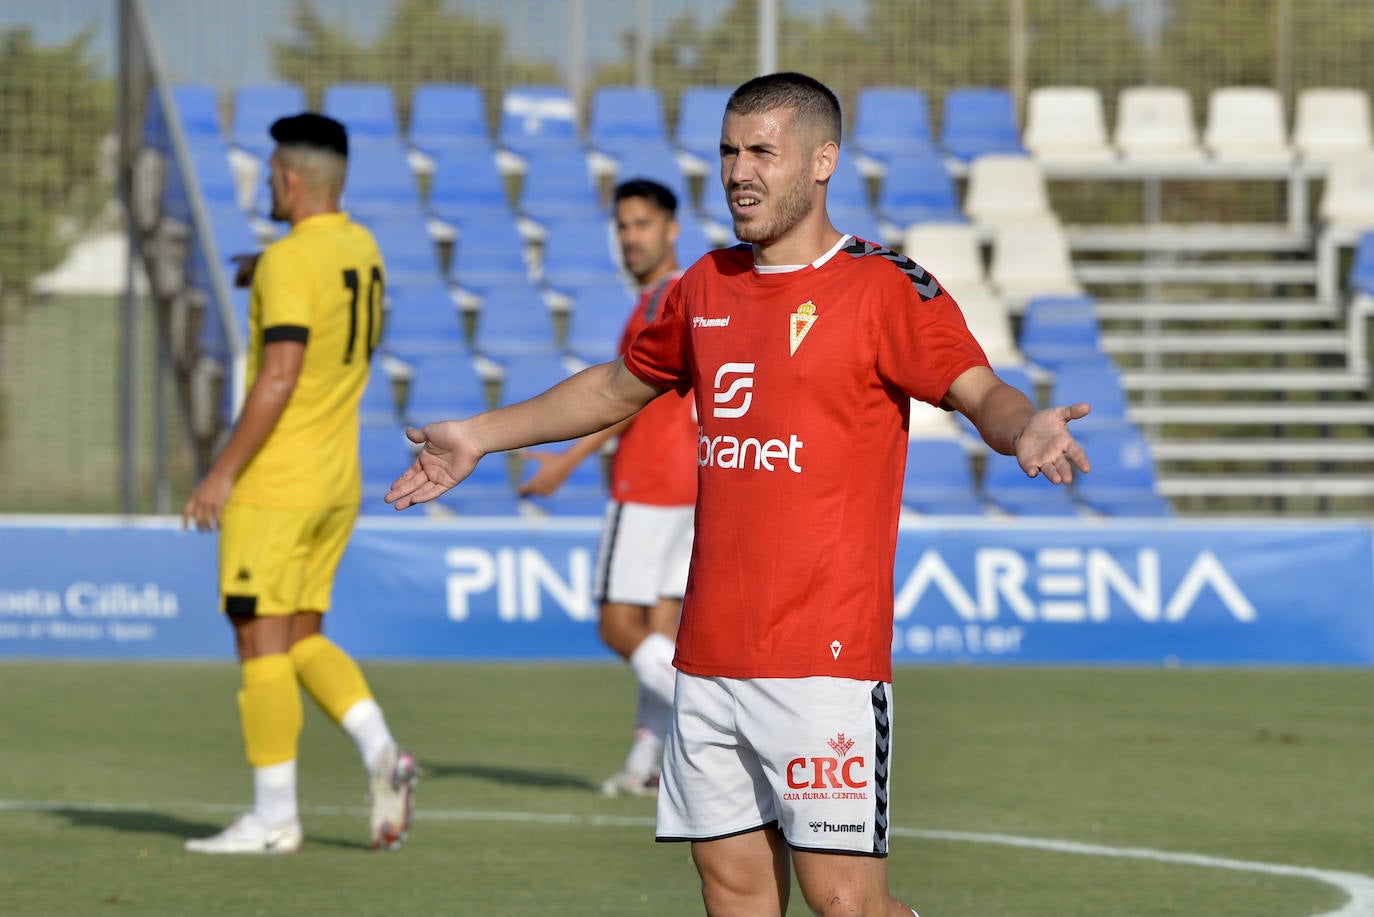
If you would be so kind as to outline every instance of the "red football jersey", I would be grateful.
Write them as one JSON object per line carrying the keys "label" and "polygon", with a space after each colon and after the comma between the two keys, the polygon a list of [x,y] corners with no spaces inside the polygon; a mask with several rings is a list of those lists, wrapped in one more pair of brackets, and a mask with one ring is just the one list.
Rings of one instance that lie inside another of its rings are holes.
{"label": "red football jersey", "polygon": [[[697,492],[697,470],[692,458],[696,449],[697,425],[691,398],[677,391],[669,391],[646,406],[621,435],[611,464],[612,496],[615,501],[665,506],[693,505]],[[680,276],[680,271],[667,276],[642,291],[628,320],[620,344],[620,351],[623,355],[635,339],[661,312],[668,294]]]}
{"label": "red football jersey", "polygon": [[802,677],[818,675],[890,681],[893,604],[893,565],[905,460],[910,396],[938,405],[961,372],[988,363],[952,298],[919,265],[885,248],[848,236],[813,264],[783,271],[756,268],[748,246],[708,253],[686,272],[669,296],[661,317],[638,336],[625,357],[628,368],[649,384],[697,392],[699,490],[692,569],[677,640],[676,666],[687,673],[731,677]]}

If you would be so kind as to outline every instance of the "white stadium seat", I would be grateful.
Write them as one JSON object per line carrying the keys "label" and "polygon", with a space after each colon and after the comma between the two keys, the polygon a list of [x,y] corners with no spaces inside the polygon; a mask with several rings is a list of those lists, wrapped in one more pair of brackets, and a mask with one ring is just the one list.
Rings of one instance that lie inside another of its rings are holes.
{"label": "white stadium seat", "polygon": [[1318,162],[1329,162],[1334,159],[1356,153],[1374,152],[1374,134],[1371,130],[1370,103],[1369,95],[1361,89],[1327,88],[1313,88],[1301,91],[1297,101],[1293,145],[1305,159]]}
{"label": "white stadium seat", "polygon": [[1110,161],[1116,155],[1108,143],[1102,96],[1097,88],[1078,86],[1049,86],[1030,91],[1023,144],[1036,158],[1047,161],[1080,163]]}
{"label": "white stadium seat", "polygon": [[1204,134],[1204,145],[1216,159],[1250,163],[1282,163],[1292,160],[1292,150],[1288,143],[1282,100],[1277,90],[1268,87],[1246,86],[1231,86],[1214,89],[1209,96],[1207,124]]}
{"label": "white stadium seat", "polygon": [[990,291],[977,231],[971,224],[931,222],[914,225],[906,230],[901,251],[929,271],[961,304],[965,296]]}
{"label": "white stadium seat", "polygon": [[1057,220],[1044,219],[998,226],[995,236],[990,273],[992,283],[1002,297],[1010,303],[1022,303],[1032,296],[1082,293],[1082,287],[1074,277],[1067,239]]}
{"label": "white stadium seat", "polygon": [[1117,117],[1114,141],[1124,158],[1131,161],[1168,162],[1193,162],[1202,158],[1190,94],[1180,87],[1139,86],[1123,89],[1118,98]]}
{"label": "white stadium seat", "polygon": [[983,349],[989,361],[994,367],[1023,365],[1026,361],[1017,344],[1012,327],[1010,311],[1004,302],[990,290],[985,289],[960,297],[956,296],[968,328]]}
{"label": "white stadium seat", "polygon": [[1044,175],[1039,165],[1031,157],[1009,154],[989,154],[975,159],[970,166],[964,209],[967,216],[982,228],[994,228],[1003,224],[1053,218]]}
{"label": "white stadium seat", "polygon": [[959,425],[951,412],[917,399],[910,399],[910,410],[909,439],[958,439],[961,433]]}
{"label": "white stadium seat", "polygon": [[1360,155],[1347,155],[1330,162],[1318,210],[1321,220],[1329,227],[1344,231],[1359,232],[1374,228],[1374,150]]}

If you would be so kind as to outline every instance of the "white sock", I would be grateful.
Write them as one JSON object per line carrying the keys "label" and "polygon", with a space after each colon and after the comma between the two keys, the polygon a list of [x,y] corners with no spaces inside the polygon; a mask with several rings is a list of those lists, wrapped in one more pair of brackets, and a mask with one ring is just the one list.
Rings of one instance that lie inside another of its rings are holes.
{"label": "white sock", "polygon": [[395,742],[387,726],[380,706],[373,699],[364,699],[353,704],[346,712],[341,721],[341,726],[354,741],[363,764],[369,775],[375,772],[383,755]]}
{"label": "white sock", "polygon": [[625,759],[624,770],[634,773],[657,773],[661,768],[663,749],[667,731],[671,723],[672,709],[651,691],[641,687],[638,694],[638,704],[635,735],[630,751]]}
{"label": "white sock", "polygon": [[295,759],[275,765],[254,768],[254,788],[255,798],[254,813],[266,823],[275,826],[294,819],[298,817],[296,789],[297,763]]}
{"label": "white sock", "polygon": [[676,674],[672,662],[675,650],[674,642],[661,633],[654,632],[648,635],[632,653],[629,658],[630,665],[641,685],[670,707],[673,702]]}

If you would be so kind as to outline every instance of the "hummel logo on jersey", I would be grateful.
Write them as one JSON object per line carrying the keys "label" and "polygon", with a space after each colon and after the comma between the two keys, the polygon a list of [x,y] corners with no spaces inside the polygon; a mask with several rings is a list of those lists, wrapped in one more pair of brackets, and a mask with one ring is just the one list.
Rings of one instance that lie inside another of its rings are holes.
{"label": "hummel logo on jersey", "polygon": [[816,308],[813,302],[807,301],[798,306],[797,311],[789,316],[789,329],[790,355],[794,355],[804,339],[817,319]]}
{"label": "hummel logo on jersey", "polygon": [[[713,417],[730,419],[742,417],[748,410],[752,402],[753,375],[756,364],[731,362],[721,365],[715,376],[713,400],[716,406],[713,410]],[[722,387],[726,379],[733,377],[728,387],[722,392]]]}
{"label": "hummel logo on jersey", "polygon": [[692,319],[692,328],[714,328],[719,327],[721,328],[728,327],[730,320],[730,316],[714,318],[708,318],[695,315]]}

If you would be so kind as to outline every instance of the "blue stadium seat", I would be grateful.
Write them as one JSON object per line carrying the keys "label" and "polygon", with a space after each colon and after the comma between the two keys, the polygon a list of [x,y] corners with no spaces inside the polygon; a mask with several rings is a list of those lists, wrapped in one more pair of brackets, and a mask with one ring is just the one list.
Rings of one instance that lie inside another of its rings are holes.
{"label": "blue stadium seat", "polygon": [[498,132],[498,145],[522,156],[527,156],[537,151],[555,149],[567,150],[579,147],[576,106],[568,90],[560,86],[546,85],[514,85],[507,89],[502,98],[502,107]]}
{"label": "blue stadium seat", "polygon": [[[190,160],[202,199],[207,206],[238,209],[237,188],[225,148],[219,140],[202,138],[189,143]],[[179,212],[170,215],[181,217]]]}
{"label": "blue stadium seat", "polygon": [[981,155],[992,153],[1025,154],[1016,120],[1014,102],[1008,90],[994,88],[963,88],[949,91],[943,98],[943,111],[940,145],[944,151],[966,163]]}
{"label": "blue stadium seat", "polygon": [[871,209],[867,181],[859,170],[853,157],[842,153],[828,184],[827,195],[827,206],[848,209]]}
{"label": "blue stadium seat", "polygon": [[1374,296],[1374,232],[1365,232],[1357,243],[1348,276],[1349,287],[1356,292]]}
{"label": "blue stadium seat", "polygon": [[1042,475],[1030,479],[1020,467],[1015,456],[1004,455],[988,450],[982,483],[983,494],[1002,511],[1019,516],[1075,516],[1080,515],[1069,488],[1052,484]]}
{"label": "blue stadium seat", "polygon": [[703,218],[726,227],[732,227],[733,219],[726,194],[716,173],[708,172],[703,180],[698,211]]}
{"label": "blue stadium seat", "polygon": [[388,301],[383,342],[387,350],[404,359],[423,353],[441,352],[453,354],[466,353],[467,344],[455,301],[444,284],[435,277],[427,280],[402,283],[388,282]]}
{"label": "blue stadium seat", "polygon": [[363,392],[359,405],[359,417],[361,426],[381,426],[398,424],[403,419],[396,396],[394,382],[380,360],[374,360],[371,366],[368,383]]}
{"label": "blue stadium seat", "polygon": [[193,141],[199,139],[222,143],[222,131],[219,118],[219,98],[217,90],[212,86],[204,84],[183,84],[172,87],[171,94],[187,139]]}
{"label": "blue stadium seat", "polygon": [[[552,496],[532,496],[527,498],[532,505],[550,515],[559,516],[601,516],[609,499],[609,493],[603,463],[599,456],[593,456],[577,465]],[[537,467],[530,461],[521,474],[522,481],[528,479]]]}
{"label": "blue stadium seat", "polygon": [[484,297],[477,317],[474,344],[476,350],[483,355],[495,357],[550,353],[556,349],[555,329],[549,310],[538,290],[529,284],[518,287],[502,287],[491,290]]}
{"label": "blue stadium seat", "polygon": [[434,156],[453,150],[486,150],[489,155],[492,145],[487,123],[483,93],[480,87],[469,84],[430,83],[417,86],[413,91],[408,136],[410,144],[424,153]]}
{"label": "blue stadium seat", "polygon": [[438,505],[464,517],[505,516],[519,515],[520,503],[511,482],[510,464],[515,459],[507,454],[498,454],[484,457],[465,480],[436,499]]}
{"label": "blue stadium seat", "polygon": [[529,273],[524,254],[524,243],[512,217],[460,224],[461,233],[456,243],[450,270],[450,278],[462,289],[479,295],[504,286],[521,286],[529,283]]}
{"label": "blue stadium seat", "polygon": [[860,152],[887,164],[894,157],[927,152],[934,149],[927,98],[924,92],[910,87],[874,86],[860,89],[857,96],[855,120],[851,143]]}
{"label": "blue stadium seat", "polygon": [[335,83],[324,88],[321,107],[323,113],[343,123],[348,131],[351,154],[356,147],[374,142],[400,143],[401,135],[393,91],[389,85],[377,83]]}
{"label": "blue stadium seat", "polygon": [[468,417],[486,410],[488,405],[482,381],[466,353],[446,353],[435,352],[416,355],[405,360],[412,371],[407,387],[403,416],[413,425],[421,425],[439,419]]}
{"label": "blue stadium seat", "polygon": [[679,266],[684,269],[688,267],[705,254],[717,247],[706,233],[696,216],[684,205],[680,205],[677,216],[679,227],[679,233],[675,248]]}
{"label": "blue stadium seat", "polygon": [[612,252],[610,221],[603,218],[564,220],[549,224],[544,246],[543,265],[543,280],[549,286],[562,292],[571,293],[580,287],[617,280],[620,276],[620,268]]}
{"label": "blue stadium seat", "polygon": [[409,168],[405,151],[398,140],[379,140],[356,147],[350,146],[348,172],[343,198],[344,207],[359,219],[366,220],[386,214],[420,214],[422,210],[416,182]]}
{"label": "blue stadium seat", "polygon": [[619,344],[635,298],[625,284],[616,281],[582,287],[576,291],[570,312],[566,349],[578,357],[589,362],[605,362],[617,356]]}
{"label": "blue stadium seat", "polygon": [[930,222],[965,222],[954,181],[939,154],[931,151],[894,155],[880,187],[877,208],[880,214],[893,223],[904,228],[917,223]]}
{"label": "blue stadium seat", "polygon": [[605,212],[597,193],[586,155],[578,148],[532,152],[527,157],[528,167],[522,187],[520,210],[526,217],[541,223],[549,221],[577,217],[591,217]]}
{"label": "blue stadium seat", "polygon": [[1068,297],[1036,297],[1027,301],[1022,319],[1018,347],[1031,362],[1052,371],[1064,363],[1098,360],[1104,356],[1100,341],[1100,330],[1092,296],[1072,296]]}
{"label": "blue stadium seat", "polygon": [[1075,474],[1073,488],[1079,500],[1093,510],[1109,516],[1131,516],[1160,517],[1172,515],[1171,505],[1158,492],[1154,466],[1148,443],[1139,431],[1129,425],[1110,428],[1074,428],[1075,437],[1088,455],[1093,470],[1086,474]]}
{"label": "blue stadium seat", "polygon": [[668,147],[668,142],[662,104],[657,90],[648,87],[604,86],[594,90],[591,100],[588,127],[588,141],[595,150],[619,157],[641,146]]}
{"label": "blue stadium seat", "polygon": [[734,88],[722,86],[693,86],[684,89],[680,98],[677,126],[674,134],[676,146],[681,150],[704,161],[709,171],[719,160],[720,133],[725,106]]}
{"label": "blue stadium seat", "polygon": [[829,214],[833,225],[842,233],[847,233],[882,246],[887,244],[876,216],[869,208],[861,208],[830,207]]}
{"label": "blue stadium seat", "polygon": [[650,179],[670,189],[678,199],[679,213],[692,211],[692,200],[689,183],[678,164],[671,148],[664,141],[625,148],[618,156],[617,184],[633,179]]}
{"label": "blue stadium seat", "polygon": [[561,354],[551,349],[545,352],[504,355],[498,360],[503,372],[500,388],[499,404],[506,405],[526,400],[547,390],[567,378],[569,374]]}
{"label": "blue stadium seat", "polygon": [[427,205],[436,217],[447,222],[462,225],[503,218],[509,220],[512,215],[504,179],[497,166],[491,148],[483,146],[440,148],[435,157],[435,167]]}
{"label": "blue stadium seat", "polygon": [[1095,359],[1061,363],[1056,369],[1051,387],[1050,404],[1058,406],[1086,402],[1092,407],[1089,415],[1072,423],[1071,431],[1076,435],[1079,430],[1128,426],[1128,399],[1118,369],[1108,356],[1103,355]]}
{"label": "blue stadium seat", "polygon": [[388,421],[361,424],[359,434],[359,457],[362,471],[363,495],[360,511],[366,515],[394,514],[395,510],[385,502],[384,497],[391,483],[403,473],[414,460],[416,451],[405,435],[404,427],[393,418]]}
{"label": "blue stadium seat", "polygon": [[437,281],[441,276],[438,252],[426,228],[423,217],[415,213],[399,212],[382,212],[374,215],[365,212],[359,216],[359,222],[372,232],[384,259],[388,287],[416,283],[429,283]]}
{"label": "blue stadium seat", "polygon": [[968,454],[956,439],[910,439],[902,495],[902,505],[909,510],[930,515],[982,515],[984,510],[978,494]]}
{"label": "blue stadium seat", "polygon": [[[1041,404],[1036,384],[1026,369],[1020,366],[994,366],[994,371],[1001,380],[1022,392],[1038,410]],[[980,434],[969,419],[961,413],[955,412],[955,417],[958,424],[963,431],[981,442]]]}
{"label": "blue stadium seat", "polygon": [[281,117],[302,112],[308,107],[303,88],[293,84],[250,84],[238,87],[234,94],[234,110],[229,131],[231,144],[264,160],[270,153],[274,144],[268,132],[272,122]]}

